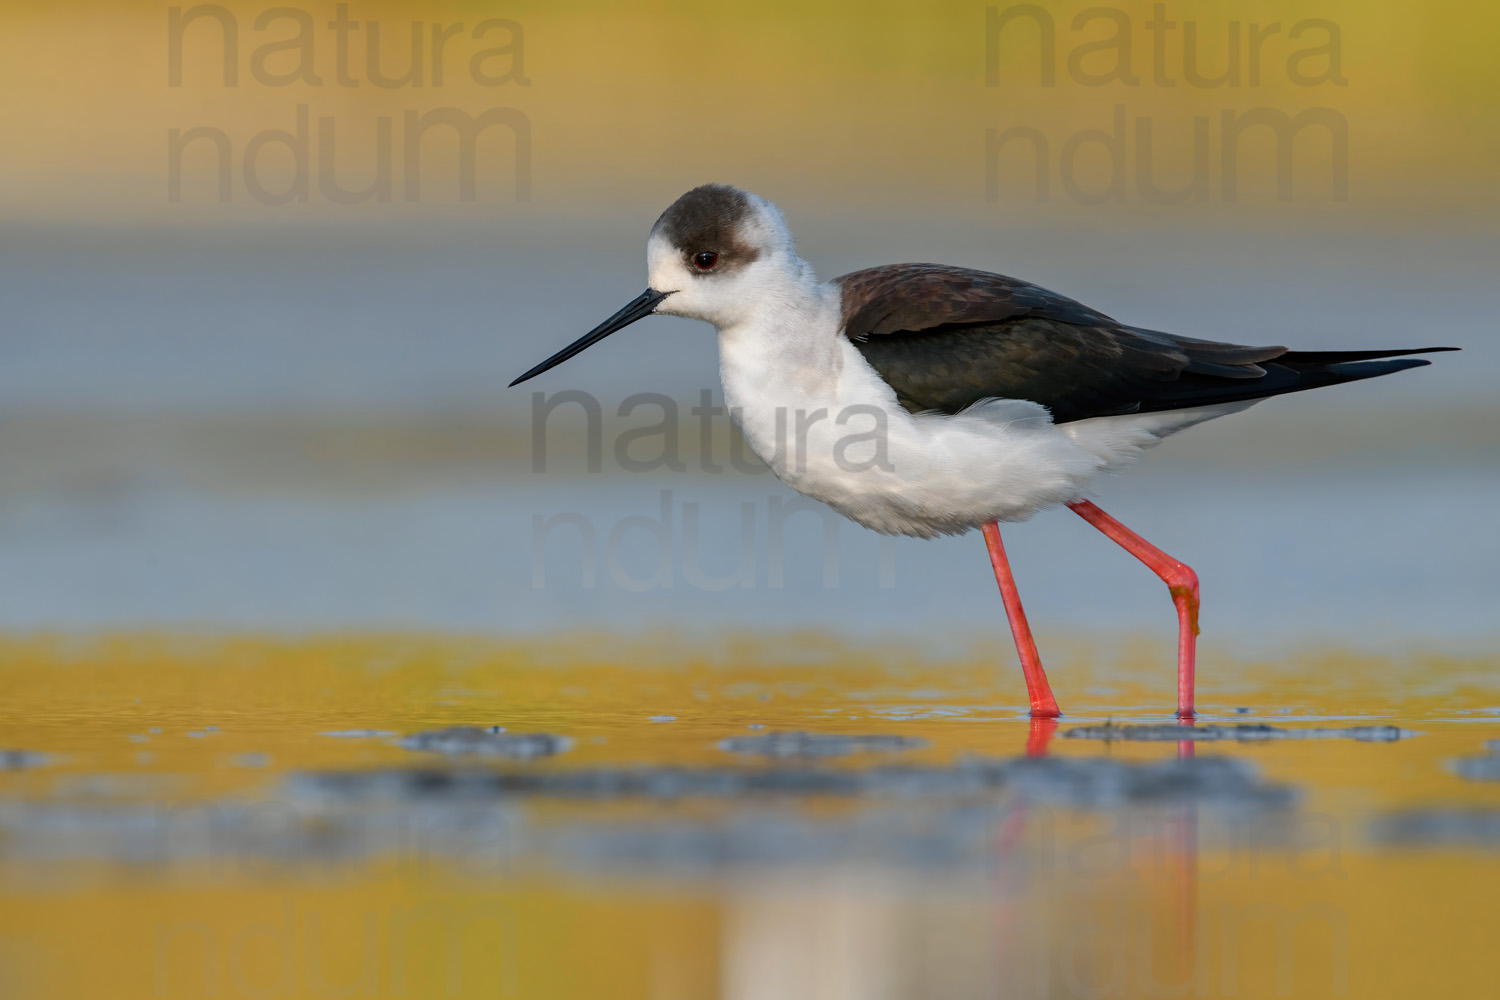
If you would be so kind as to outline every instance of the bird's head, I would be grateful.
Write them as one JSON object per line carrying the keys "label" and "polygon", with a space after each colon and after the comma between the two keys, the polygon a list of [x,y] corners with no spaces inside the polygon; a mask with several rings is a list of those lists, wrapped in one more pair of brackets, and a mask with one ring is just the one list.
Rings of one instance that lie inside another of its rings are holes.
{"label": "bird's head", "polygon": [[694,188],[675,201],[654,224],[647,246],[649,288],[667,294],[655,311],[664,314],[704,320],[722,328],[739,320],[747,309],[773,291],[788,268],[798,264],[793,239],[780,210],[773,204],[755,195],[727,185],[711,184]]}
{"label": "bird's head", "polygon": [[648,289],[592,331],[515,380],[514,386],[554,367],[615,332],[653,313],[704,320],[721,329],[744,319],[749,310],[773,300],[800,279],[810,277],[810,272],[795,252],[794,241],[780,210],[773,203],[729,185],[707,184],[695,188],[680,197],[656,220],[647,243]]}

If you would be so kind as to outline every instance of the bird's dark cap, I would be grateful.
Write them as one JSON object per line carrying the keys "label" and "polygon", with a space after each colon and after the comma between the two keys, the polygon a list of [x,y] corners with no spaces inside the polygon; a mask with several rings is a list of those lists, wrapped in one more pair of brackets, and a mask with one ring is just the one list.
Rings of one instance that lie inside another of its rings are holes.
{"label": "bird's dark cap", "polygon": [[652,236],[661,236],[686,256],[708,251],[726,258],[725,263],[746,264],[758,258],[758,250],[744,239],[746,226],[755,218],[755,206],[748,194],[740,189],[724,184],[705,184],[688,191],[667,208],[653,226]]}

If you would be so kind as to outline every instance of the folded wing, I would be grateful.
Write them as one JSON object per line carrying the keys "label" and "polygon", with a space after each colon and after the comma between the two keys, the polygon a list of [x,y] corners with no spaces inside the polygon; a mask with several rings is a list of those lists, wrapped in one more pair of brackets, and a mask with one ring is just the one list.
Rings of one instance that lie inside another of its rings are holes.
{"label": "folded wing", "polygon": [[842,293],[844,331],[908,410],[955,413],[987,397],[1025,399],[1045,405],[1058,423],[1098,416],[1195,407],[1251,399],[1370,377],[1430,363],[1423,359],[1377,360],[1450,348],[1338,352],[1295,352],[1281,346],[1256,347],[1195,339],[1124,325],[1073,300],[1017,279],[982,271],[934,264],[896,264],[856,271],[835,280]]}

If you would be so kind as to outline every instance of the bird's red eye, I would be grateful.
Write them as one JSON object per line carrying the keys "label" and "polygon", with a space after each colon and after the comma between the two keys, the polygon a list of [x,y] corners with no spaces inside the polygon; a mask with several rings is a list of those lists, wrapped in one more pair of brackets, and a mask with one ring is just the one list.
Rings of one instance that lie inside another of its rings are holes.
{"label": "bird's red eye", "polygon": [[717,261],[717,254],[714,252],[705,251],[696,254],[693,260],[696,267],[701,270],[706,271],[712,269],[715,265]]}

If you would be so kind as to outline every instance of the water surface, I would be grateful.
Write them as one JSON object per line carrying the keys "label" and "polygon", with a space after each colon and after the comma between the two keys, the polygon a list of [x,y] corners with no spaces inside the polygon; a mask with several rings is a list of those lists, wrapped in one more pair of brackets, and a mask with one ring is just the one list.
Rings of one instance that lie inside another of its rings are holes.
{"label": "water surface", "polygon": [[1203,722],[1245,739],[1159,742],[1070,738],[1083,727],[1171,723],[1169,649],[1099,637],[1054,646],[1050,670],[1067,715],[1055,728],[1026,720],[1018,671],[998,643],[940,660],[901,645],[862,646],[812,633],[691,643],[672,635],[511,641],[374,634],[275,639],[125,633],[6,639],[0,681],[8,753],[0,782],[0,932],[9,996],[47,996],[933,997],[1336,996],[1481,995],[1493,984],[1476,955],[1494,935],[1493,898],[1500,874],[1500,786],[1484,777],[1500,731],[1500,687],[1492,658],[1323,651],[1262,660],[1212,652],[1201,665]]}

